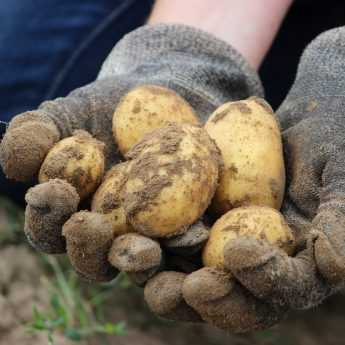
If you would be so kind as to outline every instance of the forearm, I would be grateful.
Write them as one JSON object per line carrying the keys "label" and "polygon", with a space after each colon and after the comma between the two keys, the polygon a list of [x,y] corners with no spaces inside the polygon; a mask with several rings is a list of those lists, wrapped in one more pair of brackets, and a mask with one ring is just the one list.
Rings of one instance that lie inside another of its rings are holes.
{"label": "forearm", "polygon": [[293,0],[216,0],[218,1],[210,0],[176,0],[172,1],[168,0],[157,0],[148,22],[149,24],[162,23],[178,23],[192,26],[208,32],[225,41],[230,44],[240,52],[247,60],[253,68],[258,69],[263,59],[271,45],[273,40],[276,35],[289,7]]}

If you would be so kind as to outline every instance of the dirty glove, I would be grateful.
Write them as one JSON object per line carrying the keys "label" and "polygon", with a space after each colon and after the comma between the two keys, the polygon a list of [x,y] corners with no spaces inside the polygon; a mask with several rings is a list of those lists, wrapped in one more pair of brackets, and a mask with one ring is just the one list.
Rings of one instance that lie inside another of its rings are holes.
{"label": "dirty glove", "polygon": [[[12,121],[0,147],[0,162],[4,171],[9,178],[24,181],[36,175],[49,149],[62,138],[72,135],[75,130],[84,129],[106,144],[107,168],[116,163],[120,158],[112,136],[112,116],[119,99],[132,88],[140,84],[162,85],[174,90],[189,102],[203,121],[220,105],[228,101],[263,95],[261,84],[256,74],[232,47],[208,34],[185,26],[175,25],[144,26],[131,33],[118,43],[106,61],[97,81],[73,92],[66,97],[43,103],[37,110],[18,115]],[[35,234],[27,216],[25,230],[31,243],[37,248],[46,252],[53,253],[65,251],[65,242],[60,241],[57,252],[52,243],[64,224],[64,235],[69,237],[68,248],[72,263],[80,275],[93,280],[108,280],[115,276],[116,270],[109,266],[109,262],[128,272],[141,286],[162,264],[167,270],[177,269],[177,275],[167,281],[174,282],[165,286],[158,314],[181,320],[201,318],[196,311],[186,304],[181,291],[185,276],[201,266],[194,258],[183,259],[180,255],[165,254],[165,251],[176,252],[176,243],[185,248],[192,245],[200,249],[200,243],[190,243],[188,236],[163,243],[146,240],[134,235],[123,235],[114,241],[110,226],[100,216],[91,218],[86,211],[70,216],[76,212],[79,200],[75,190],[61,180],[53,180],[30,190],[26,197],[28,203],[27,214],[37,227]],[[243,296],[240,303],[235,302],[242,290],[238,287],[238,293],[228,296],[229,305],[238,304],[237,312],[241,315],[241,307],[252,308],[250,303],[244,303],[247,295]],[[147,285],[146,295],[157,290],[152,282]],[[233,324],[229,321],[226,328],[232,329]],[[102,230],[95,236],[96,229]],[[176,310],[182,306],[182,311]]]}
{"label": "dirty glove", "polygon": [[292,88],[278,112],[283,130],[285,155],[288,181],[285,199],[282,210],[285,217],[295,233],[299,246],[295,257],[290,257],[267,243],[248,238],[237,239],[226,244],[225,251],[225,262],[227,269],[233,273],[240,283],[258,298],[275,305],[285,306],[291,309],[306,309],[320,304],[324,299],[340,290],[344,286],[345,276],[345,141],[344,135],[345,119],[345,26],[325,32],[315,39],[306,49],[301,59],[296,79]]}

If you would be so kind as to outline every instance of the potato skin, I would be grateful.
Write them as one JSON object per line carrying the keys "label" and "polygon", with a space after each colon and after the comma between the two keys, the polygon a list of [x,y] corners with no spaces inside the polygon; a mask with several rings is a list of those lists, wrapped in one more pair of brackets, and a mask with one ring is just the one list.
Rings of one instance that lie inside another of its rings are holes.
{"label": "potato skin", "polygon": [[75,187],[81,199],[83,199],[93,193],[101,182],[104,172],[105,159],[103,154],[104,144],[94,138],[85,131],[79,130],[74,132],[73,136],[64,139],[58,142],[48,153],[41,167],[38,178],[40,183],[46,182],[52,179],[57,178],[65,180]]}
{"label": "potato skin", "polygon": [[169,122],[182,123],[199,124],[198,118],[191,106],[180,96],[175,92],[165,87],[154,85],[141,85],[131,90],[122,98],[115,111],[113,118],[113,132],[115,140],[118,145],[120,151],[123,155],[129,151],[132,147],[143,139],[144,135],[151,132],[156,129],[166,126]]}
{"label": "potato skin", "polygon": [[127,158],[132,159],[127,182],[124,188],[124,207],[129,220],[137,231],[150,237],[169,237],[183,233],[203,214],[209,204],[217,186],[219,167],[219,153],[215,145],[202,127],[185,124],[171,124],[147,135],[142,142],[137,145],[128,153]]}
{"label": "potato skin", "polygon": [[211,206],[212,213],[219,216],[236,207],[251,205],[260,205],[280,209],[282,203],[285,186],[285,172],[281,137],[279,125],[270,106],[262,98],[252,97],[247,100],[227,103],[218,108],[211,116],[205,125],[205,129],[215,141],[222,155],[224,166],[221,173],[219,185]]}
{"label": "potato skin", "polygon": [[271,244],[283,249],[289,255],[293,254],[296,244],[294,236],[292,232],[280,212],[272,208],[261,206],[249,206],[234,209],[223,215],[213,226],[210,231],[210,236],[202,255],[204,266],[213,267],[220,269],[224,269],[224,246],[230,240],[243,236],[254,237],[255,239],[267,241]]}
{"label": "potato skin", "polygon": [[107,173],[102,183],[97,190],[93,197],[91,208],[92,212],[102,213],[109,220],[112,225],[113,231],[115,236],[135,231],[127,219],[122,203],[121,196],[122,189],[127,179],[127,171],[129,167],[129,162],[125,162],[116,165]]}

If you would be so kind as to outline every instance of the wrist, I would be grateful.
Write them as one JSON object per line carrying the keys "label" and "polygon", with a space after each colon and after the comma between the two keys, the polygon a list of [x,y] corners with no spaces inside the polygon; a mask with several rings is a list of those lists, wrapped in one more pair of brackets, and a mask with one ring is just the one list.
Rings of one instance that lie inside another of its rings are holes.
{"label": "wrist", "polygon": [[274,38],[287,11],[293,0],[241,0],[241,2],[234,0],[218,0],[215,5],[215,1],[209,0],[200,1],[198,0],[188,0],[190,1],[178,0],[173,1],[165,0],[157,0],[148,22],[149,24],[164,23],[173,23],[189,25],[208,32],[230,44],[242,54],[253,68],[258,69]]}

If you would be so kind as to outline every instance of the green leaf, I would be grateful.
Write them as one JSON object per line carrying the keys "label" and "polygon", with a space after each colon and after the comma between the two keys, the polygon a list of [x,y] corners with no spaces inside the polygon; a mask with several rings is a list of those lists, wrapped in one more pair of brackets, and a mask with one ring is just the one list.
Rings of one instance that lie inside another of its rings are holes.
{"label": "green leaf", "polygon": [[62,317],[59,318],[55,320],[51,321],[50,320],[50,324],[51,328],[58,328],[64,326],[65,322],[64,318]]}
{"label": "green leaf", "polygon": [[39,311],[35,305],[33,307],[33,322],[30,326],[30,328],[37,330],[45,330],[47,329],[46,324],[46,319],[44,315]]}
{"label": "green leaf", "polygon": [[120,322],[116,324],[112,323],[106,323],[103,327],[105,333],[109,335],[118,335],[122,336],[126,335],[126,323],[124,322]]}
{"label": "green leaf", "polygon": [[69,339],[73,341],[80,341],[82,340],[82,336],[79,330],[74,328],[68,328],[64,331],[64,335]]}

